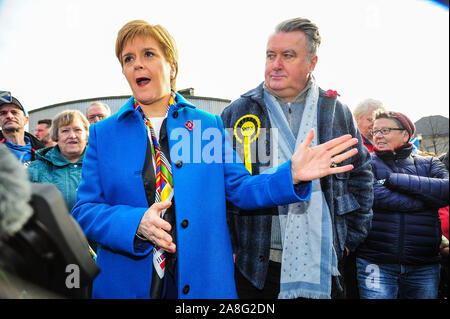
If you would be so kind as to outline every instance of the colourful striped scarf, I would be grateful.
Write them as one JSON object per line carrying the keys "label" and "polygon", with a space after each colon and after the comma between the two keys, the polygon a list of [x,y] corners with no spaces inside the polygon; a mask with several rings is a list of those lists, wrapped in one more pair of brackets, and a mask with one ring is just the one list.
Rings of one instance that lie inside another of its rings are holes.
{"label": "colourful striped scarf", "polygon": [[[161,150],[154,128],[150,120],[145,114],[136,99],[134,101],[134,107],[141,115],[148,130],[150,141],[151,139],[151,148],[155,169],[156,188],[155,197],[155,203],[165,201],[170,201],[173,196],[173,181],[171,167],[170,163],[164,154]],[[153,252],[153,262],[154,270],[152,276],[151,297],[152,299],[161,298],[163,283],[163,279],[165,271],[165,258],[163,250],[155,245]],[[172,105],[176,105],[175,99],[176,95],[172,91],[167,109],[166,114]],[[161,218],[164,216],[165,211],[162,211]]]}

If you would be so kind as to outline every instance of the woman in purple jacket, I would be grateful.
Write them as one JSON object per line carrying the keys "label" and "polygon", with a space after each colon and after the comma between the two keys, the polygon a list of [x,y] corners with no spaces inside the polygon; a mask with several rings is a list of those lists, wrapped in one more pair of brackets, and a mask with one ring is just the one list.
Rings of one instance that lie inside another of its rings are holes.
{"label": "woman in purple jacket", "polygon": [[374,198],[372,227],[366,240],[358,249],[357,267],[359,292],[362,299],[387,299],[404,298],[419,299],[436,298],[439,284],[439,247],[441,239],[441,232],[438,208],[448,205],[449,186],[448,173],[445,167],[437,158],[411,155],[412,145],[408,142],[415,132],[415,126],[406,115],[396,112],[377,111],[374,115],[374,124],[371,133],[374,137],[375,151],[371,158],[374,177]]}

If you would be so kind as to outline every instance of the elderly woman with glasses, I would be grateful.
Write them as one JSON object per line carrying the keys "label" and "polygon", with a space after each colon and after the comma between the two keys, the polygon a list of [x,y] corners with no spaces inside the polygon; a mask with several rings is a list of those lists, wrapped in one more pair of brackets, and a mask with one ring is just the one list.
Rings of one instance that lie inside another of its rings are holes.
{"label": "elderly woman with glasses", "polygon": [[394,299],[398,298],[419,299],[436,298],[439,284],[440,266],[439,248],[441,240],[441,230],[438,209],[449,204],[449,174],[445,167],[437,158],[412,155],[412,145],[408,142],[415,132],[415,126],[407,116],[398,112],[377,111],[374,115],[374,123],[371,132],[375,145],[372,157],[372,166],[374,177],[374,198],[372,227],[366,240],[357,250],[357,271],[359,291],[361,299]]}
{"label": "elderly woman with glasses", "polygon": [[89,123],[83,114],[77,110],[66,110],[56,115],[52,121],[52,125],[50,129],[51,139],[57,143],[56,145],[39,150],[36,154],[36,160],[31,163],[28,169],[31,181],[39,183],[48,183],[53,184],[60,190],[67,206],[69,212],[76,202],[77,194],[77,189],[81,179],[81,175],[83,160],[89,134]]}

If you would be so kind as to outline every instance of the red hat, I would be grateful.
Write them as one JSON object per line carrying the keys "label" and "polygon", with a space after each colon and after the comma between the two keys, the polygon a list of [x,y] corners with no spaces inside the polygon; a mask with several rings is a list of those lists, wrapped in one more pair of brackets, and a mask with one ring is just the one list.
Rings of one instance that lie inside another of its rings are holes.
{"label": "red hat", "polygon": [[389,111],[389,115],[390,114],[396,117],[401,123],[404,129],[408,132],[409,136],[409,140],[410,139],[414,136],[416,129],[416,128],[413,122],[405,115],[399,112]]}

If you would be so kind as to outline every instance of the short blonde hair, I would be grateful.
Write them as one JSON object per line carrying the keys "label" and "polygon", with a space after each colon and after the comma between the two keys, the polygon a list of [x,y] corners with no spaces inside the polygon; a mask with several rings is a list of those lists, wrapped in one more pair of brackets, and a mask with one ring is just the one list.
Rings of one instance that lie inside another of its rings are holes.
{"label": "short blonde hair", "polygon": [[116,41],[115,52],[118,59],[123,67],[123,62],[121,56],[123,49],[128,42],[131,41],[137,37],[150,37],[156,40],[160,45],[165,57],[169,63],[174,65],[175,73],[170,82],[171,84],[171,88],[174,92],[176,89],[176,80],[178,73],[178,50],[174,39],[164,27],[160,25],[152,25],[143,20],[133,20],[126,24],[119,30]]}
{"label": "short blonde hair", "polygon": [[87,136],[89,136],[89,123],[85,116],[80,111],[76,110],[67,110],[58,114],[54,117],[52,121],[52,125],[50,129],[50,135],[52,140],[56,142],[59,140],[58,131],[59,127],[69,125],[74,122],[77,118],[80,119],[86,132]]}

